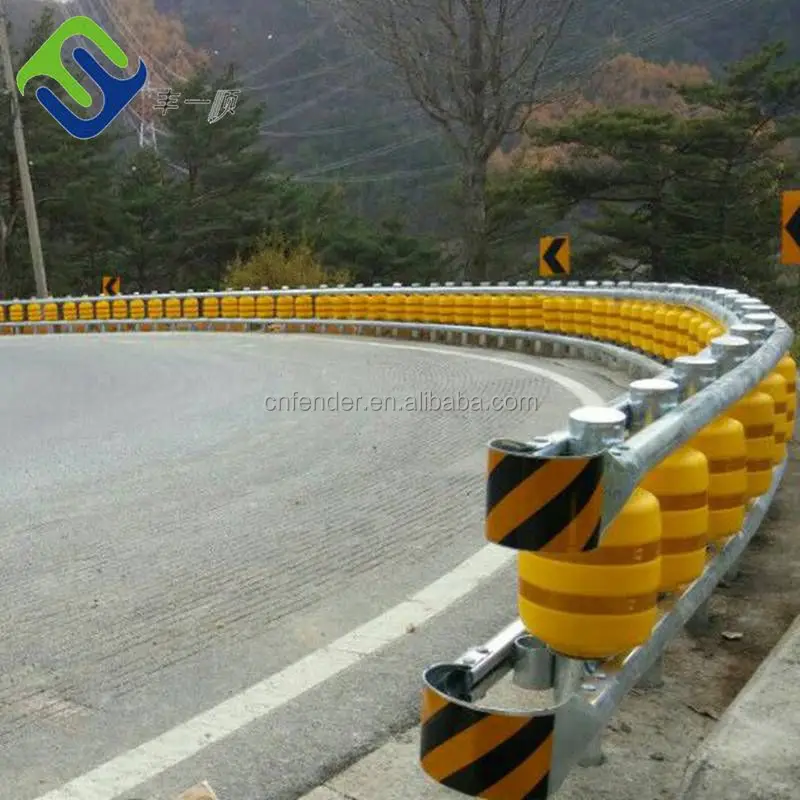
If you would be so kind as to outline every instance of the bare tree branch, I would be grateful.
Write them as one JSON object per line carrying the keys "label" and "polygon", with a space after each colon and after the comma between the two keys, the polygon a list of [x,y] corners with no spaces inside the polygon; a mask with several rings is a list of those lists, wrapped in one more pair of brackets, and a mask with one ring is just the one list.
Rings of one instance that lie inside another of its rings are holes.
{"label": "bare tree branch", "polygon": [[489,159],[507,135],[519,132],[527,117],[521,111],[542,102],[542,74],[576,0],[324,0],[327,10],[360,45],[392,67],[422,110],[439,125],[462,159],[463,170],[466,249],[472,278],[487,278],[486,182]]}

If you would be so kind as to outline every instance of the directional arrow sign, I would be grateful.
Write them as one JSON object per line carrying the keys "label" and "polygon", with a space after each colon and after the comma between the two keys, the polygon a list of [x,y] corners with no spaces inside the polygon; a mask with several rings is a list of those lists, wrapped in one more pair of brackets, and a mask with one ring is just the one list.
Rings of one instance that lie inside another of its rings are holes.
{"label": "directional arrow sign", "polygon": [[800,265],[800,190],[784,191],[782,201],[781,263],[785,265]]}
{"label": "directional arrow sign", "polygon": [[120,294],[121,288],[121,277],[103,276],[102,281],[102,295],[116,295]]}
{"label": "directional arrow sign", "polygon": [[570,274],[570,247],[569,236],[561,237],[544,237],[540,239],[540,250],[539,277],[552,277]]}

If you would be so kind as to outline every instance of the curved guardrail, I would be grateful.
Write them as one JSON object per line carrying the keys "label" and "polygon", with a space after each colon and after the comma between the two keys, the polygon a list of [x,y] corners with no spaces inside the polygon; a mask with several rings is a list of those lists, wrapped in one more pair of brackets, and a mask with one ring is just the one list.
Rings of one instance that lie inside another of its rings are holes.
{"label": "curved guardrail", "polygon": [[[421,765],[434,780],[468,796],[514,800],[542,800],[554,794],[574,764],[599,761],[601,731],[626,693],[640,681],[657,682],[664,647],[686,624],[702,625],[705,603],[722,577],[734,574],[737,561],[756,532],[781,482],[796,418],[796,365],[789,353],[794,335],[788,325],[757,299],[732,290],[676,284],[541,281],[534,284],[327,287],[0,301],[0,334],[183,330],[295,331],[419,338],[462,344],[511,346],[544,355],[575,355],[627,367],[636,378],[625,394],[605,406],[578,408],[570,414],[567,429],[529,442],[498,439],[489,444],[485,535],[488,541],[518,551],[518,618],[485,645],[471,648],[454,661],[431,666],[423,675]],[[532,691],[526,709],[497,708],[480,702],[509,673],[517,685]]]}

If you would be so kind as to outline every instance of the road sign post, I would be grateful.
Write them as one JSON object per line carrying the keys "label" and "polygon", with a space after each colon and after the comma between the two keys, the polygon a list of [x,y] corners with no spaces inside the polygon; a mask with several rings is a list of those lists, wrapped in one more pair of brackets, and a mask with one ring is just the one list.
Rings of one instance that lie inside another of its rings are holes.
{"label": "road sign post", "polygon": [[800,266],[800,190],[784,191],[782,198],[781,256],[781,263],[785,265],[795,265]]}
{"label": "road sign post", "polygon": [[570,274],[571,270],[570,257],[570,241],[568,235],[559,237],[541,237],[540,244],[539,277],[559,277]]}

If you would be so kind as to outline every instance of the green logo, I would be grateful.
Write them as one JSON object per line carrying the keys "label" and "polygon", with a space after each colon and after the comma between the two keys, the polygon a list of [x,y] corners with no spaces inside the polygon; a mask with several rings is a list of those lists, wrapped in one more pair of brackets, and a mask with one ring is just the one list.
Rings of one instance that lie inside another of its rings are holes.
{"label": "green logo", "polygon": [[[143,88],[149,72],[140,58],[137,73],[128,78],[117,78],[108,73],[85,48],[75,47],[71,56],[100,89],[103,96],[103,106],[93,118],[83,118],[72,112],[47,86],[40,86],[36,91],[37,100],[69,134],[80,139],[90,139],[103,132]],[[61,52],[63,44],[73,37],[80,36],[92,42],[118,68],[123,69],[129,65],[129,58],[123,50],[96,22],[85,16],[76,16],[67,20],[50,36],[17,73],[17,88],[24,95],[26,85],[35,77],[48,77],[56,81],[76,104],[84,108],[90,108],[93,100],[89,92],[67,69],[62,61]]]}

